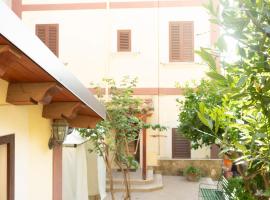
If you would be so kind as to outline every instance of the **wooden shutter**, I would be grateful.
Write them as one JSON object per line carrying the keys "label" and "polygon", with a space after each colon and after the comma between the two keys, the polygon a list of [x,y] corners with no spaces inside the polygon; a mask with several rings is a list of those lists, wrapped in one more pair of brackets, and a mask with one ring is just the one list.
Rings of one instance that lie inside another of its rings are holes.
{"label": "wooden shutter", "polygon": [[191,158],[191,142],[187,139],[180,135],[182,134],[177,133],[177,129],[175,128],[173,128],[172,131],[172,157],[175,158]]}
{"label": "wooden shutter", "polygon": [[130,52],[131,50],[131,30],[118,30],[117,37],[117,46],[118,52]]}
{"label": "wooden shutter", "polygon": [[57,24],[39,24],[37,25],[36,26],[36,34],[53,53],[57,56],[58,56],[59,42],[59,25]]}
{"label": "wooden shutter", "polygon": [[170,62],[189,62],[194,61],[194,26],[193,22],[170,22],[169,29],[169,58]]}

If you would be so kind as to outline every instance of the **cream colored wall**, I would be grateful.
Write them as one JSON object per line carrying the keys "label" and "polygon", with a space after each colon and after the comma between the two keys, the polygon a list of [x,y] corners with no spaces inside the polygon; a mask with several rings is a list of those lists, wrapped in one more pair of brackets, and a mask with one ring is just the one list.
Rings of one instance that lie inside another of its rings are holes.
{"label": "cream colored wall", "polygon": [[11,4],[12,0],[0,0],[1,1],[5,2],[7,6],[8,5],[10,8],[11,6]]}
{"label": "cream colored wall", "polygon": [[0,145],[0,199],[2,200],[6,200],[7,198],[7,145],[3,144],[5,145]]}
{"label": "cream colored wall", "polygon": [[[50,137],[51,131],[51,123],[48,119],[42,118],[42,106],[28,106],[29,140],[28,142],[29,146],[29,182],[30,186],[29,195],[29,200],[37,200],[35,199],[43,200],[47,200],[52,198],[52,150],[49,150],[48,146],[48,142]],[[36,183],[39,182],[39,184]]]}
{"label": "cream colored wall", "polygon": [[194,159],[210,159],[210,154],[211,152],[210,147],[206,146],[208,147],[203,147],[199,149],[195,150],[192,150],[191,153],[191,158]]}
{"label": "cream colored wall", "polygon": [[76,0],[22,0],[22,3],[25,4],[52,4],[67,3],[78,3],[78,2],[82,3],[86,3],[91,2],[89,3],[96,2],[94,3],[100,2],[104,2],[107,0],[101,1],[103,0],[78,0],[80,1]]}
{"label": "cream colored wall", "polygon": [[[22,18],[25,23],[30,27],[33,32],[35,32],[35,24],[50,23],[58,23],[60,28],[59,35],[59,58],[74,75],[79,78],[84,85],[89,86],[90,82],[99,82],[104,77],[107,64],[107,57],[106,45],[108,42],[106,38],[107,31],[105,10],[91,10],[91,13],[87,10],[80,10],[80,12],[76,11],[55,11],[33,12],[23,12]],[[99,48],[104,46],[106,48]]]}
{"label": "cream colored wall", "polygon": [[151,0],[78,0],[80,1],[76,0],[22,0],[22,3],[25,4],[42,4],[55,3],[59,4],[60,3],[76,3],[80,2],[85,3],[91,2],[89,3],[104,2],[108,2],[106,1],[113,2],[132,2],[136,1],[134,2],[141,1],[153,1]]}
{"label": "cream colored wall", "polygon": [[47,200],[52,198],[52,152],[48,149],[47,144],[50,134],[50,121],[41,118],[41,106],[16,106],[7,104],[3,101],[6,97],[7,82],[0,80],[0,135],[15,134],[15,200]]}
{"label": "cream colored wall", "polygon": [[[183,85],[188,81],[199,80],[205,76],[206,67],[200,64],[202,60],[195,54],[195,62],[189,62],[169,63],[169,38],[168,34],[170,21],[194,21],[194,26],[195,49],[210,46],[210,24],[208,20],[209,17],[203,7],[178,7],[176,8],[164,8],[158,9],[154,8],[134,9],[114,9],[59,11],[45,11],[23,12],[22,20],[35,32],[35,24],[44,23],[58,23],[60,28],[60,60],[65,63],[68,69],[73,73],[87,86],[92,82],[100,82],[103,77],[110,76],[119,81],[125,75],[139,78],[139,82],[138,87],[148,88],[169,87],[175,87],[176,81]],[[175,100],[177,96],[160,96],[159,101],[157,96],[154,96],[155,109],[155,113],[150,121],[169,126],[166,137],[157,138],[152,136],[152,131],[147,135],[148,145],[147,149],[148,161],[150,165],[156,165],[158,157],[167,157],[171,158],[171,128],[177,127],[177,115],[178,111]],[[117,29],[132,29],[132,51],[121,53],[117,52]],[[197,158],[204,158],[209,154],[209,150],[192,151],[192,157]],[[64,0],[56,0],[53,2],[69,2]],[[23,0],[26,2],[35,2],[32,0]],[[40,0],[36,2],[41,2],[44,0]]]}
{"label": "cream colored wall", "polygon": [[85,146],[86,151],[87,165],[87,172],[88,188],[88,192],[89,196],[99,195],[99,190],[98,177],[99,171],[97,167],[98,167],[98,163],[97,159],[98,159],[97,155],[94,153],[90,153],[89,150],[90,146],[91,148],[91,143],[89,142],[87,142]]}
{"label": "cream colored wall", "polygon": [[[149,120],[147,121],[153,124],[159,123],[162,125],[167,127],[167,130],[159,133],[159,131],[147,130],[147,159],[148,165],[156,165],[159,158],[166,159],[172,159],[172,128],[177,128],[178,124],[178,120],[179,108],[177,104],[176,99],[183,99],[183,96],[172,95],[172,96],[157,96],[152,97],[155,109],[155,111]],[[191,149],[191,159],[206,159],[210,158],[210,147],[206,147],[196,150]],[[162,135],[160,137],[152,137],[156,134]],[[140,96],[143,98],[148,98],[145,96]]]}
{"label": "cream colored wall", "polygon": [[[195,63],[169,63],[168,34],[170,21],[194,21],[195,27],[195,49],[199,49],[201,46],[210,47],[210,25],[208,21],[208,16],[205,10],[199,7],[185,7],[183,8],[163,8],[159,10],[155,9],[112,9],[108,11],[106,9],[94,10],[52,11],[45,11],[23,12],[22,17],[23,21],[35,32],[35,24],[50,23],[58,23],[60,28],[59,37],[60,48],[59,53],[60,60],[65,63],[68,69],[72,72],[88,87],[91,81],[98,82],[105,76],[110,76],[118,80],[127,75],[134,77],[139,77],[139,82],[138,87],[174,87],[176,82],[184,83],[193,79],[199,79],[204,76],[205,67],[199,64],[201,61],[198,56],[195,56]],[[117,29],[132,29],[132,51],[121,53],[117,52]]]}

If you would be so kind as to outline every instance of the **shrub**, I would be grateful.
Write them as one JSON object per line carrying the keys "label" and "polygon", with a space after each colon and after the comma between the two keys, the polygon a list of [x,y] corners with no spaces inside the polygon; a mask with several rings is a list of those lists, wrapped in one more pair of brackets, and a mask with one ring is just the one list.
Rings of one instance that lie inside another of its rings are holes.
{"label": "shrub", "polygon": [[228,191],[230,194],[234,193],[235,197],[232,199],[237,200],[255,200],[255,199],[250,192],[246,191],[244,187],[244,182],[242,178],[240,177],[236,177],[234,178],[230,178],[228,181]]}
{"label": "shrub", "polygon": [[184,176],[191,174],[189,175],[195,175],[200,177],[202,173],[200,169],[192,166],[188,166],[188,167],[184,169]]}

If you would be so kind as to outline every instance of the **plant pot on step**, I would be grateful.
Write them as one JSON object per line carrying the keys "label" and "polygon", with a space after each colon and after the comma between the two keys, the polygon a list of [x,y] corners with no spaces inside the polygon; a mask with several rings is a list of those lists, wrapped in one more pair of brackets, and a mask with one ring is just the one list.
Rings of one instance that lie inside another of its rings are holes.
{"label": "plant pot on step", "polygon": [[198,182],[200,180],[200,176],[197,174],[187,174],[186,177],[187,180],[193,182]]}
{"label": "plant pot on step", "polygon": [[198,168],[192,166],[188,166],[188,167],[184,169],[184,175],[188,181],[197,182],[200,180],[201,176],[201,170]]}

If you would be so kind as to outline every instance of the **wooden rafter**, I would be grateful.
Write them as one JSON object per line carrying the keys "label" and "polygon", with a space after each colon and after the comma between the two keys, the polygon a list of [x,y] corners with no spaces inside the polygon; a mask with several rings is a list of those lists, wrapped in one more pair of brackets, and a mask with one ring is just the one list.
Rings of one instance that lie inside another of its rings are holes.
{"label": "wooden rafter", "polygon": [[68,121],[68,122],[71,127],[86,128],[94,128],[99,121],[101,121],[101,119],[96,117],[84,115],[79,115],[73,119],[69,120]]}
{"label": "wooden rafter", "polygon": [[[15,56],[15,59],[21,59],[22,55],[19,51],[12,47],[8,45],[0,45],[0,57],[10,56],[14,58]],[[0,77],[4,76],[4,74],[5,74],[9,67],[10,66],[6,63],[10,62],[6,59],[3,59],[3,62],[5,63],[1,63],[0,68]]]}
{"label": "wooden rafter", "polygon": [[43,112],[42,116],[45,118],[54,119],[59,119],[63,118],[68,120],[69,119],[74,119],[77,115],[79,111],[85,107],[81,102],[54,102],[52,103],[43,107]]}
{"label": "wooden rafter", "polygon": [[45,105],[50,103],[54,95],[61,91],[62,89],[57,83],[53,82],[46,82],[44,83],[10,83],[8,87],[7,98],[7,102],[12,104],[19,105],[29,105],[36,104],[40,103]]}
{"label": "wooden rafter", "polygon": [[0,45],[0,54],[5,53],[10,53],[18,58],[21,58],[22,56],[22,54],[17,50],[9,45]]}

